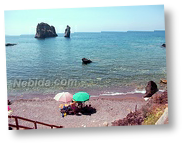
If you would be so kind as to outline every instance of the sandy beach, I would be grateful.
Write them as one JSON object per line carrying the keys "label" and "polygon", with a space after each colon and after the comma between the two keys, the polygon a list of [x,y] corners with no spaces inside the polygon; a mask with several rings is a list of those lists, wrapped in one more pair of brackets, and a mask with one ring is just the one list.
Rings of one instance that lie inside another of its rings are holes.
{"label": "sandy beach", "polygon": [[[121,95],[117,96],[95,97],[90,98],[90,100],[84,103],[87,105],[91,104],[92,107],[96,109],[96,113],[94,113],[90,115],[68,115],[63,118],[59,110],[59,106],[61,102],[56,101],[51,97],[52,98],[42,99],[37,98],[31,99],[22,99],[13,101],[10,107],[13,111],[10,115],[18,116],[45,123],[60,126],[64,126],[64,128],[90,127],[98,127],[107,126],[105,125],[111,126],[111,122],[115,121],[116,120],[124,118],[130,111],[134,111],[136,104],[138,109],[145,104],[146,104],[146,101],[140,96],[139,95],[131,97],[127,96],[127,97]],[[27,122],[20,120],[19,119],[19,124],[21,125],[33,127],[33,123]],[[38,129],[45,129],[49,127],[38,125]],[[14,124],[16,124],[15,123],[14,119],[9,119],[9,123]]]}

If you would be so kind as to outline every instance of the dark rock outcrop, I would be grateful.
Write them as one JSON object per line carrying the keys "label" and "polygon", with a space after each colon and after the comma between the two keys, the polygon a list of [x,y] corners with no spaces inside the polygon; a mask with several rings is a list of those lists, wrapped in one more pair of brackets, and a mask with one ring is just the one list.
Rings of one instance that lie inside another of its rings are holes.
{"label": "dark rock outcrop", "polygon": [[160,91],[159,91],[152,95],[153,96],[149,99],[147,104],[151,104],[150,105],[155,103],[156,104],[168,104],[168,97],[167,90],[161,93]]}
{"label": "dark rock outcrop", "polygon": [[56,37],[59,35],[56,34],[55,27],[53,26],[51,26],[46,23],[40,22],[42,23],[40,23],[37,25],[35,38],[45,38],[52,37]]}
{"label": "dark rock outcrop", "polygon": [[166,47],[166,44],[163,44],[160,46],[165,47]]}
{"label": "dark rock outcrop", "polygon": [[91,63],[92,61],[88,59],[84,58],[82,58],[82,62],[85,64]]}
{"label": "dark rock outcrop", "polygon": [[155,93],[159,90],[158,89],[156,83],[152,81],[149,81],[145,89],[146,91],[146,92],[144,96],[145,97],[150,97]]}
{"label": "dark rock outcrop", "polygon": [[17,44],[6,43],[5,46],[12,46],[17,45]]}
{"label": "dark rock outcrop", "polygon": [[65,33],[64,37],[70,38],[70,29],[71,29],[67,24],[66,30],[65,28]]}

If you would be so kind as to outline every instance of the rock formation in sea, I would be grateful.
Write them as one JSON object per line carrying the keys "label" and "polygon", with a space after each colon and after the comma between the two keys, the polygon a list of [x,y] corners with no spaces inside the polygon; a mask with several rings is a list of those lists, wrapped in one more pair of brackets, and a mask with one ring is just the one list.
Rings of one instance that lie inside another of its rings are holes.
{"label": "rock formation in sea", "polygon": [[70,38],[70,29],[71,29],[68,24],[65,30],[65,34],[64,37]]}
{"label": "rock formation in sea", "polygon": [[88,59],[84,58],[82,58],[82,62],[85,64],[91,63],[92,61]]}
{"label": "rock formation in sea", "polygon": [[158,89],[156,83],[153,81],[149,81],[145,89],[146,91],[145,95],[143,96],[146,97],[150,97],[155,93],[159,90]]}
{"label": "rock formation in sea", "polygon": [[42,23],[38,23],[36,30],[35,38],[43,38],[52,37],[56,37],[59,35],[56,34],[55,27],[53,26],[51,26],[46,23],[40,22]]}
{"label": "rock formation in sea", "polygon": [[166,47],[166,44],[163,44],[160,46],[165,47]]}
{"label": "rock formation in sea", "polygon": [[13,46],[18,44],[6,43],[5,46]]}

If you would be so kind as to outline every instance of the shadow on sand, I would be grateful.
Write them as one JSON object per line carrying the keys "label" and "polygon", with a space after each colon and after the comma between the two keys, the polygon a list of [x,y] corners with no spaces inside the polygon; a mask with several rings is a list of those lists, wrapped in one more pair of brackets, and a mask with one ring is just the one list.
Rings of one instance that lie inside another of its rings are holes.
{"label": "shadow on sand", "polygon": [[85,115],[87,115],[92,116],[90,115],[96,113],[96,109],[92,107],[90,106],[92,105],[86,105],[85,107],[81,108],[76,111],[76,114],[72,113],[72,115],[80,116]]}
{"label": "shadow on sand", "polygon": [[87,106],[87,105],[83,108],[82,109],[80,112],[81,114],[86,115],[90,115],[96,113],[96,109],[92,107],[90,106],[92,105]]}

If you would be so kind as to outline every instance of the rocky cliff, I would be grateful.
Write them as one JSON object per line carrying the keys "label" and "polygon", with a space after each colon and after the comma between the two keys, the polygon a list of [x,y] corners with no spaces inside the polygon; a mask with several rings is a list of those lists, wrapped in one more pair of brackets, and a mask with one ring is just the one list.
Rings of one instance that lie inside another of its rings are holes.
{"label": "rocky cliff", "polygon": [[41,22],[41,23],[38,24],[36,30],[35,38],[43,38],[52,37],[56,37],[59,35],[56,34],[55,27],[53,26],[51,26],[46,23]]}

